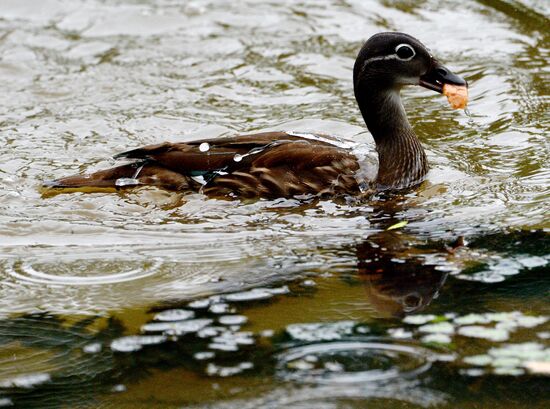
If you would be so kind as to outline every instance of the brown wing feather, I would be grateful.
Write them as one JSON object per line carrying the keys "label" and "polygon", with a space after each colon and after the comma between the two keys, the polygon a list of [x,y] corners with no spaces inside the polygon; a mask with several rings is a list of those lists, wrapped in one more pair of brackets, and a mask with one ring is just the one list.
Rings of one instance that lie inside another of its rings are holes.
{"label": "brown wing feather", "polygon": [[[215,139],[205,139],[182,143],[165,143],[147,146],[116,155],[115,158],[145,159],[152,160],[161,165],[176,172],[187,174],[197,171],[213,171],[228,167],[233,170],[248,166],[252,160],[256,158],[258,154],[248,156],[241,162],[237,163],[234,159],[236,155],[247,155],[253,150],[267,147],[270,152],[272,144],[283,145],[287,142],[298,142],[307,144],[309,150],[314,146],[324,146],[334,148],[331,144],[325,142],[308,140],[282,132],[265,132],[260,134],[246,135]],[[269,155],[267,160],[285,161],[285,157],[279,158],[275,155]],[[206,142],[209,147],[208,151],[202,152],[199,147]],[[285,155],[288,151],[282,150],[281,154]]]}
{"label": "brown wing feather", "polygon": [[202,189],[206,194],[224,195],[229,188],[236,193],[248,196],[250,191],[255,191],[257,196],[270,197],[287,197],[305,194],[324,194],[353,193],[359,191],[354,175],[359,167],[355,156],[344,150],[330,145],[319,145],[314,142],[301,140],[282,144],[265,151],[256,156],[247,169],[241,168],[237,174],[231,173],[213,179]]}

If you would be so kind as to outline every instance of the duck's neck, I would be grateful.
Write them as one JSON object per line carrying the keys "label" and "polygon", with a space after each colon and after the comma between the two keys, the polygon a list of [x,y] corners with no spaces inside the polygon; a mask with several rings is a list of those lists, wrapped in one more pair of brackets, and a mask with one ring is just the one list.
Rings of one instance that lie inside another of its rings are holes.
{"label": "duck's neck", "polygon": [[379,159],[379,167],[376,182],[379,189],[395,189],[411,187],[421,182],[425,177],[428,171],[428,166],[426,156],[421,144],[409,123],[401,101],[399,89],[393,88],[379,88],[374,85],[367,88],[368,92],[357,95],[358,103],[367,126],[375,141]]}

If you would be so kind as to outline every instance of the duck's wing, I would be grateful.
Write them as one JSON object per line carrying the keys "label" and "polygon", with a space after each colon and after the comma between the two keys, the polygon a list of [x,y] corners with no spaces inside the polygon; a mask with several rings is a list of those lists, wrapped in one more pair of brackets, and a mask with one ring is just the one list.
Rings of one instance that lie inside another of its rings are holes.
{"label": "duck's wing", "polygon": [[325,143],[301,139],[297,139],[275,145],[262,151],[243,158],[242,163],[246,158],[246,163],[230,164],[226,170],[219,172],[212,178],[208,180],[202,188],[203,193],[214,195],[228,195],[232,193],[247,197],[289,197],[307,194],[324,195],[331,195],[341,193],[358,193],[358,185],[355,175],[359,167],[356,157],[350,151]]}
{"label": "duck's wing", "polygon": [[61,188],[96,187],[116,187],[140,185],[152,185],[175,190],[200,190],[209,195],[235,195],[250,197],[287,197],[303,194],[330,194],[357,191],[357,184],[354,175],[359,166],[356,157],[347,150],[324,141],[304,138],[283,132],[269,132],[257,134],[215,139],[206,139],[182,143],[165,143],[147,146],[122,153],[114,157],[130,159],[135,162],[87,175],[72,176],[51,182],[48,186]]}
{"label": "duck's wing", "polygon": [[266,132],[262,133],[214,139],[204,139],[187,142],[177,143],[164,142],[160,144],[150,145],[124,152],[114,156],[115,159],[128,159],[153,161],[157,164],[178,173],[195,176],[228,168],[232,169],[246,166],[252,159],[257,157],[260,153],[268,151],[275,146],[297,141],[303,139],[283,132]]}

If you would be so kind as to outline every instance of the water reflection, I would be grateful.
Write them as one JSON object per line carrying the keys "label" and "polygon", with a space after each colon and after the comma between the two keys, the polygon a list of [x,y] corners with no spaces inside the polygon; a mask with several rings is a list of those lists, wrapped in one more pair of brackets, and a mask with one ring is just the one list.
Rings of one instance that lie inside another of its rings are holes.
{"label": "water reflection", "polygon": [[[182,402],[195,402],[197,391],[209,392],[214,384],[230,396],[235,384],[252,385],[266,393],[259,401],[247,397],[258,404],[274,399],[304,404],[312,401],[296,388],[297,384],[319,384],[319,394],[336,401],[352,396],[356,399],[395,399],[420,405],[443,403],[450,391],[432,380],[434,373],[446,372],[446,376],[467,385],[481,374],[518,375],[541,369],[550,356],[544,346],[544,327],[549,317],[532,316],[511,310],[505,313],[481,313],[504,288],[480,287],[476,282],[453,279],[453,286],[443,286],[449,274],[449,265],[458,261],[457,252],[474,252],[482,257],[494,248],[534,255],[547,251],[548,235],[542,233],[500,234],[475,238],[468,247],[452,250],[443,243],[418,242],[401,231],[380,231],[355,247],[355,268],[309,277],[317,285],[303,285],[303,278],[277,287],[256,287],[250,290],[181,301],[176,300],[138,313],[141,317],[139,326],[131,319],[137,312],[129,311],[118,318],[92,317],[80,319],[42,314],[0,320],[0,398],[23,407],[57,407],[60,403],[120,399],[122,403],[134,401],[144,389],[163,399],[158,387],[161,378],[167,391],[177,379],[199,376],[191,389],[184,388],[174,395]],[[355,299],[348,312],[353,312],[361,302],[376,309],[356,320],[345,319],[346,309],[328,318],[323,307],[312,310],[312,322],[300,322],[302,315],[281,317],[277,309],[290,303],[293,311],[306,308],[313,298],[324,303],[336,288],[338,298],[348,291]],[[534,286],[525,281],[521,284],[512,280],[505,285],[515,293],[507,293],[506,301],[514,308],[513,296],[533,296],[532,290],[549,287],[540,281]],[[459,308],[453,302],[454,313],[449,313],[449,301],[464,293],[477,302]],[[540,333],[539,342],[521,342],[524,333],[533,327]],[[531,266],[524,272],[545,281],[541,266]],[[281,388],[289,390],[286,399],[279,395]],[[248,394],[241,389],[235,396],[245,398]],[[381,315],[394,318],[388,320],[372,320]],[[508,346],[500,345],[501,341],[512,341]],[[423,394],[414,392],[421,385]],[[452,342],[455,346],[452,352],[448,347]]]}
{"label": "water reflection", "polygon": [[444,254],[430,253],[426,250],[414,249],[402,234],[389,231],[385,231],[371,236],[364,242],[357,246],[357,252],[359,277],[365,286],[368,301],[382,316],[397,317],[424,309],[432,300],[438,296],[439,289],[443,286],[448,273],[443,270],[441,263],[437,264],[437,257],[444,259]]}

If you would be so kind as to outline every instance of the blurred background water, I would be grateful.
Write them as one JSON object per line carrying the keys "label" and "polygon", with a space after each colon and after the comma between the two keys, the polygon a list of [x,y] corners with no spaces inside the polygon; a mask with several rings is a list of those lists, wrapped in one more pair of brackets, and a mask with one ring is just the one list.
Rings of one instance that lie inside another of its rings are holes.
{"label": "blurred background water", "polygon": [[[548,2],[535,0],[424,1],[390,0],[259,1],[89,0],[0,0],[0,142],[0,356],[0,406],[42,407],[308,407],[331,408],[456,407],[547,407],[549,360],[548,202],[550,185],[548,129],[549,47]],[[427,150],[432,169],[427,182],[416,191],[398,198],[374,198],[371,202],[272,200],[248,202],[209,199],[199,194],[185,195],[146,188],[118,193],[80,193],[43,197],[39,187],[43,180],[111,166],[113,154],[139,145],[268,130],[317,131],[371,143],[352,93],[352,65],[358,49],[371,34],[389,30],[404,31],[422,40],[439,59],[470,82],[470,116],[450,109],[444,98],[425,90],[409,88],[402,93],[409,118]],[[396,231],[384,230],[401,220],[409,223]],[[462,235],[467,246],[452,245]]]}

